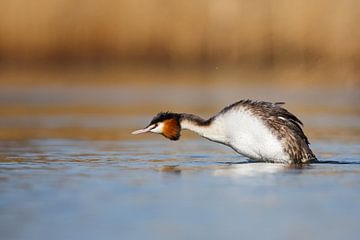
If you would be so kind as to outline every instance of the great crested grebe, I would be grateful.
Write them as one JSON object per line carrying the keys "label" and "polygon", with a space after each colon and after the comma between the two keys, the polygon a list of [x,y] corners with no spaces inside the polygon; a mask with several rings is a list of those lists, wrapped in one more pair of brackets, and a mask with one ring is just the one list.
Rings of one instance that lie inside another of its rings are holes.
{"label": "great crested grebe", "polygon": [[161,112],[155,116],[146,128],[132,132],[132,134],[137,134],[149,132],[158,133],[171,140],[178,140],[182,129],[190,130],[209,140],[227,145],[232,148],[237,152],[255,161],[261,161],[281,163],[307,163],[311,161],[316,161],[316,157],[311,150],[309,146],[309,142],[301,127],[302,123],[297,117],[282,107],[283,102],[273,103],[261,101],[241,100],[226,107],[216,115],[206,120],[192,114],[183,113]]}

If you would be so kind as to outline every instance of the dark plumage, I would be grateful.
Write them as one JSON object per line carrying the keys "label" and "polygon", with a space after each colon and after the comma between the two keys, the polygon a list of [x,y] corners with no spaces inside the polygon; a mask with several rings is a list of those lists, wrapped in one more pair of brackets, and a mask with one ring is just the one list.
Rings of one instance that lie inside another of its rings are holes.
{"label": "dark plumage", "polygon": [[160,122],[164,122],[162,121],[170,119],[174,119],[178,121],[179,121],[181,117],[181,114],[175,113],[173,113],[168,111],[166,112],[162,112],[158,113],[155,117],[154,116],[149,125],[149,126],[153,124],[159,123]]}
{"label": "dark plumage", "polygon": [[285,150],[295,162],[301,162],[305,160],[316,160],[316,157],[313,153],[309,147],[309,143],[308,139],[304,133],[302,129],[303,124],[297,117],[281,106],[286,103],[282,102],[278,102],[274,103],[262,101],[242,100],[225,107],[218,115],[223,114],[227,112],[241,107],[248,110],[256,116],[260,117],[263,121],[271,130],[273,134],[277,136],[278,139],[284,142]]}

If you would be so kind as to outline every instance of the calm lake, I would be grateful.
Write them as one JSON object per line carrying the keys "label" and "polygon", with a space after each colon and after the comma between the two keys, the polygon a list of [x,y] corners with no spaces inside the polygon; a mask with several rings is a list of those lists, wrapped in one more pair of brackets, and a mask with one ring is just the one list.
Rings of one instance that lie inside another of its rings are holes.
{"label": "calm lake", "polygon": [[[10,74],[6,83],[0,87],[0,240],[23,239],[30,240],[53,239],[266,239],[360,239],[360,98],[359,89],[354,87],[282,87],[270,85],[213,82],[205,84],[170,84],[129,81],[125,83],[87,83],[80,81],[62,81],[60,76],[43,74],[35,84],[24,75],[18,84],[12,83]],[[227,105],[244,98],[273,101],[285,101],[287,109],[296,114],[304,123],[304,130],[310,140],[312,149],[321,161],[338,161],[344,164],[315,164],[294,169],[282,164],[251,163],[225,146],[210,142],[191,133],[184,132],[180,141],[173,142],[157,135],[132,136],[131,131],[145,126],[157,112],[167,110],[194,113],[206,118],[214,114]],[[56,78],[53,83],[45,78]]]}

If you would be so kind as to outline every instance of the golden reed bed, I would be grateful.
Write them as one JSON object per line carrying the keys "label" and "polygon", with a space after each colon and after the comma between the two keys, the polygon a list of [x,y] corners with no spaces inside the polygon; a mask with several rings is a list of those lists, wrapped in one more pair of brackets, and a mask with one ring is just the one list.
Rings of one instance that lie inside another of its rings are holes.
{"label": "golden reed bed", "polygon": [[357,68],[360,61],[360,0],[306,0],[302,1],[292,0],[231,0],[217,1],[203,0],[199,1],[129,0],[80,1],[62,0],[41,0],[35,1],[13,0],[11,1],[0,1],[0,57],[2,61],[29,62],[59,62],[107,59],[145,61],[164,61],[174,63],[223,62],[243,62],[264,65],[274,65],[286,63],[305,63],[310,65],[322,63],[344,67]]}

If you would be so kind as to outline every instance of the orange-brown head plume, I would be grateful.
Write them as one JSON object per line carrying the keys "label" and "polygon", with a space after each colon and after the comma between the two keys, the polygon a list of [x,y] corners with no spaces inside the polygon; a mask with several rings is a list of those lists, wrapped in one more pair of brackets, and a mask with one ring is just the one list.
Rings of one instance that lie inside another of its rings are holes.
{"label": "orange-brown head plume", "polygon": [[189,122],[194,126],[209,126],[211,123],[213,118],[207,119],[209,120],[204,120],[196,115],[184,113],[160,112],[153,118],[148,126],[143,129],[140,129],[132,132],[132,134],[140,134],[150,132],[154,133],[161,134],[165,137],[171,140],[178,140],[180,137],[180,133],[182,128],[181,125],[183,122],[185,120]]}
{"label": "orange-brown head plume", "polygon": [[150,126],[155,124],[156,125],[162,124],[163,125],[162,129],[160,133],[167,138],[171,140],[178,140],[180,137],[181,128],[180,123],[181,114],[169,112],[160,112],[153,118],[149,125]]}
{"label": "orange-brown head plume", "polygon": [[181,137],[180,136],[181,127],[178,119],[174,119],[174,118],[172,119],[168,119],[163,121],[164,127],[163,125],[163,130],[162,135],[171,140],[177,140]]}

